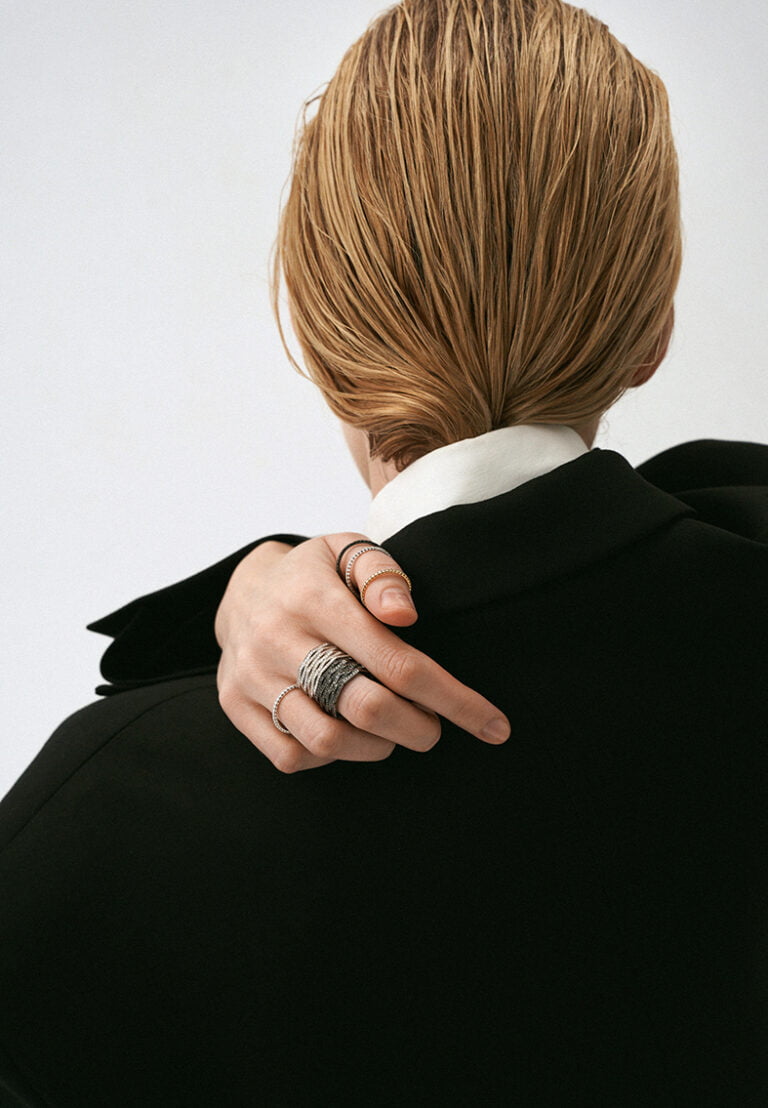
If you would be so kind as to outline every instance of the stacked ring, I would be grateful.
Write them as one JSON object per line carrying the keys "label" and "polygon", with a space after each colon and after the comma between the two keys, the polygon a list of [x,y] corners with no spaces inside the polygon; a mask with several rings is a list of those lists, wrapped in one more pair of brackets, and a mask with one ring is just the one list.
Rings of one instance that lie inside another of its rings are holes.
{"label": "stacked ring", "polygon": [[[334,718],[340,718],[337,706],[343,690],[347,683],[360,673],[370,677],[363,665],[331,643],[324,642],[308,651],[298,668],[297,681],[283,689],[275,699],[272,710],[272,721],[277,730],[286,735],[291,735],[290,730],[284,726],[279,718],[279,708],[284,698],[292,691],[301,690],[319,705],[324,712]],[[342,549],[336,560],[336,570],[341,577],[342,556],[350,549],[356,546],[362,547],[349,558],[344,575],[345,584],[353,591],[352,570],[357,559],[367,552],[378,552],[390,556],[383,547],[366,539],[352,541]],[[369,575],[359,589],[359,600],[364,604],[366,591],[372,582],[383,576],[397,576],[403,579],[411,592],[411,581],[407,574],[398,568],[382,568]]]}
{"label": "stacked ring", "polygon": [[369,552],[380,552],[389,556],[386,550],[382,547],[376,544],[372,544],[367,546],[362,546],[352,554],[347,564],[344,579],[347,586],[351,591],[355,591],[352,581],[352,570],[357,559]]}
{"label": "stacked ring", "polygon": [[300,664],[297,676],[298,687],[314,700],[325,712],[335,718],[339,718],[337,704],[344,686],[354,677],[366,672],[364,666],[332,644],[325,642],[311,649]]}
{"label": "stacked ring", "polygon": [[355,540],[345,545],[339,553],[336,559],[336,571],[339,576],[342,576],[341,565],[344,554],[353,547],[359,545],[371,545],[373,541],[366,539]]}

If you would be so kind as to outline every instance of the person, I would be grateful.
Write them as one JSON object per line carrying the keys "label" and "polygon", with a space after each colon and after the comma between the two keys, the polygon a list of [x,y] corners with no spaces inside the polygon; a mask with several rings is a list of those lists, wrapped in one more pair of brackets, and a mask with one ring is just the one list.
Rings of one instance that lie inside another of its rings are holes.
{"label": "person", "polygon": [[681,254],[677,170],[664,85],[593,17],[558,0],[406,0],[380,15],[345,56],[302,134],[276,251],[307,371],[340,420],[374,496],[365,532],[323,537],[272,536],[183,582],[137,600],[91,626],[113,637],[102,663],[104,698],[65,721],[0,806],[0,1088],[12,1106],[465,1105],[764,1105],[768,1091],[766,935],[766,602],[768,598],[768,446],[710,441],[681,444],[635,470],[616,452],[590,448],[601,413],[656,370],[668,345]]}

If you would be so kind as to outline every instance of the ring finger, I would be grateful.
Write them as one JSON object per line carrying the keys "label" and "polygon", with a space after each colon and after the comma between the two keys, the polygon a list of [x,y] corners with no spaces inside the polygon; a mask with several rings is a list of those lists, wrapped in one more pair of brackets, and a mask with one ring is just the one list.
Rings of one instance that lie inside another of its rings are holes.
{"label": "ring finger", "polygon": [[[268,742],[273,749],[277,744],[275,736],[288,741],[285,745],[286,751],[294,742],[312,756],[312,765],[325,764],[334,760],[361,761],[377,761],[386,758],[395,746],[394,742],[359,729],[347,719],[333,717],[327,714],[309,697],[301,689],[294,689],[281,700],[278,711],[279,722],[289,731],[290,735],[284,735],[276,729],[272,718],[268,719],[271,732]],[[358,677],[349,682],[350,685],[362,679]],[[295,756],[300,757],[302,752],[296,751]]]}

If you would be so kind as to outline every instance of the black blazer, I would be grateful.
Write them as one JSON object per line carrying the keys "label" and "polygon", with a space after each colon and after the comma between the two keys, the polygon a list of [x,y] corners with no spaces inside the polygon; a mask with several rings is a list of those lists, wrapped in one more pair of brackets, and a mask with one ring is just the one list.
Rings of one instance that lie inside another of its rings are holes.
{"label": "black blazer", "polygon": [[75,1108],[231,1108],[280,1105],[756,1106],[768,1104],[768,703],[768,447],[703,441],[670,450],[636,471],[612,451],[597,450],[491,501],[444,510],[407,526],[386,544],[412,578],[421,619],[403,635],[500,705],[514,723],[509,743],[492,748],[445,724],[442,739],[428,755],[399,748],[383,764],[335,764],[289,777],[278,773],[228,722],[217,705],[212,617],[236,556],[186,582],[135,602],[95,626],[116,637],[103,662],[110,695],[64,722],[0,807],[0,1066],[6,1104]]}

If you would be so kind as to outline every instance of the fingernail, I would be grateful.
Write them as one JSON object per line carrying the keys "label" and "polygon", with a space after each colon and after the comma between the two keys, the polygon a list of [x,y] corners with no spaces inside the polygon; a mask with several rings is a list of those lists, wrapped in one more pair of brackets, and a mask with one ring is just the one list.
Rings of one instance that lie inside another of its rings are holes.
{"label": "fingernail", "polygon": [[509,737],[510,731],[509,725],[506,720],[499,717],[492,720],[484,727],[480,733],[480,737],[498,743],[505,741]]}
{"label": "fingernail", "polygon": [[415,607],[409,593],[402,589],[394,587],[392,588],[386,588],[381,595],[380,604],[383,610],[388,611],[406,608],[414,609]]}

